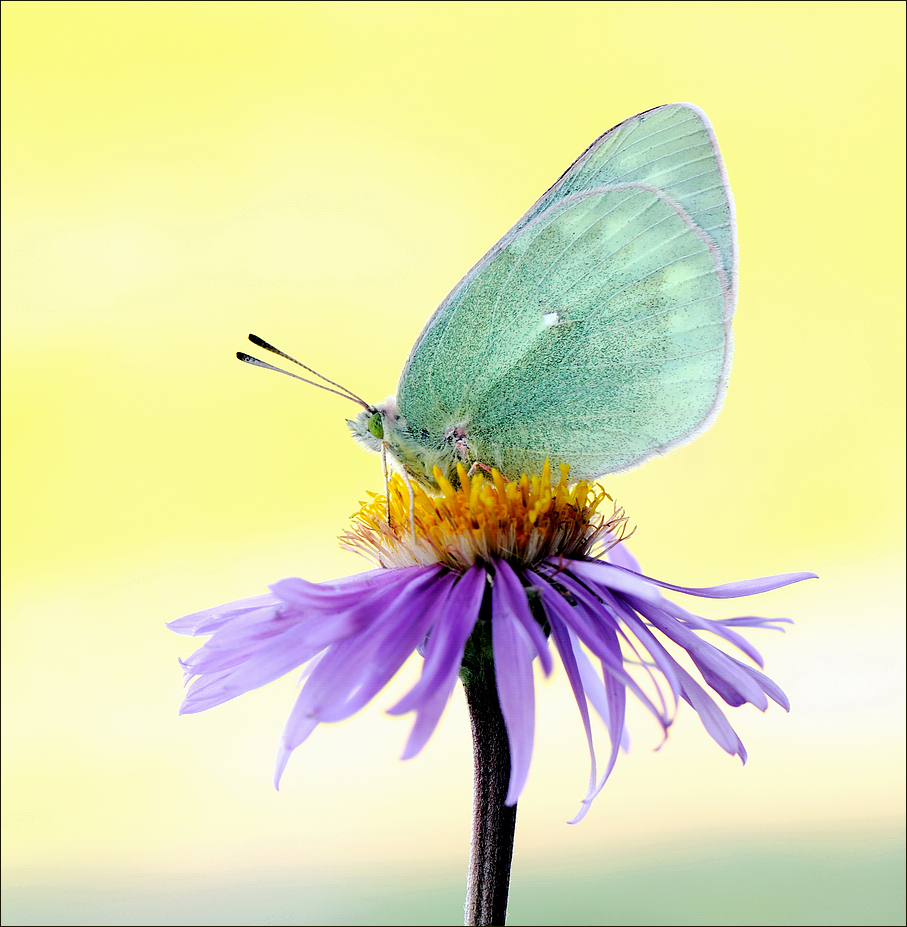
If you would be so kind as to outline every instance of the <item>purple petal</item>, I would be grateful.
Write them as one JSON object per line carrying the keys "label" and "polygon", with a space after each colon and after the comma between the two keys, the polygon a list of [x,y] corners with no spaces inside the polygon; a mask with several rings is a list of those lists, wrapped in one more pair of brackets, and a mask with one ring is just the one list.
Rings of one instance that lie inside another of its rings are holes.
{"label": "purple petal", "polygon": [[[667,681],[674,700],[674,709],[677,707],[680,689],[679,684],[673,672],[673,665],[661,643],[641,620],[636,610],[625,597],[614,594],[608,589],[602,588],[598,591],[612,609],[621,619],[626,627],[636,638],[648,653],[655,667]],[[630,638],[626,635],[625,639],[655,687],[662,702],[665,718],[670,726],[672,713],[669,712],[660,684],[650,668],[640,654]]]}
{"label": "purple petal", "polygon": [[433,734],[450,697],[454,690],[458,676],[454,674],[445,680],[445,684],[437,686],[427,698],[423,699],[417,711],[416,719],[400,759],[407,760],[418,754]]}
{"label": "purple petal", "polygon": [[187,672],[196,675],[217,671],[231,667],[250,658],[265,647],[270,640],[298,628],[301,623],[297,617],[279,614],[280,606],[253,610],[235,618],[215,632],[213,636],[187,659],[184,663]]}
{"label": "purple petal", "polygon": [[499,700],[508,736],[511,756],[511,774],[505,805],[515,805],[528,777],[534,737],[534,692],[532,668],[534,646],[525,629],[513,616],[511,612],[496,608],[492,606],[492,647]]}
{"label": "purple petal", "polygon": [[546,676],[552,672],[553,664],[546,636],[530,610],[526,590],[515,571],[505,561],[497,561],[495,565],[496,569],[492,591],[494,610],[508,613],[525,631],[535,652],[539,655],[541,664]]}
{"label": "purple petal", "polygon": [[308,629],[303,625],[298,625],[286,633],[272,640],[243,662],[221,673],[201,676],[192,684],[180,709],[181,713],[197,712],[225,702],[239,695],[260,687],[279,678],[313,657],[322,648],[314,649],[307,643]]}
{"label": "purple petal", "polygon": [[398,587],[412,581],[420,574],[438,572],[441,568],[436,564],[428,566],[417,566],[393,570],[379,569],[327,582],[315,583],[297,577],[281,580],[268,587],[282,600],[300,611],[321,610],[326,606],[333,610],[341,610],[358,605],[365,598],[375,595],[381,596],[388,587]]}
{"label": "purple petal", "polygon": [[211,674],[200,678],[193,684],[192,688],[180,705],[178,712],[181,715],[201,712],[222,703],[229,699],[223,697],[223,682],[230,674],[230,669]]}
{"label": "purple petal", "polygon": [[[598,679],[573,632],[558,618],[559,608],[545,609],[552,628],[552,633],[571,683],[584,725],[591,756],[591,774],[589,788],[578,813],[569,823],[578,823],[585,816],[595,796],[601,791],[615,765],[619,750],[625,739],[625,720],[626,686],[612,674],[605,671],[604,681]],[[587,696],[605,722],[611,738],[611,749],[606,769],[600,781],[596,782],[595,756],[586,701]],[[619,647],[614,630],[606,626],[611,650]],[[566,604],[562,597],[553,590],[553,600]]]}
{"label": "purple petal", "polygon": [[626,544],[622,543],[617,543],[606,552],[607,561],[615,565],[636,573],[641,573],[641,568],[639,563],[636,559],[630,552]]}
{"label": "purple petal", "polygon": [[373,573],[350,578],[339,584],[344,590],[340,599],[348,605],[345,611],[322,597],[324,589],[303,580],[284,580],[274,585],[280,604],[264,608],[243,607],[237,615],[236,602],[217,610],[220,614],[232,610],[234,615],[230,622],[222,625],[208,642],[184,663],[187,672],[207,674],[191,686],[181,709],[185,714],[213,707],[246,692],[267,684],[306,662],[326,648],[359,632],[374,616],[375,600],[387,594],[388,587],[399,595],[411,586],[430,581],[440,571],[439,566],[415,571],[383,571],[389,578],[379,578]]}
{"label": "purple petal", "polygon": [[715,742],[731,755],[738,755],[745,765],[747,757],[745,748],[734,730],[720,709],[696,681],[679,664],[675,664],[675,671],[680,681],[683,697],[699,716],[704,727]]}
{"label": "purple petal", "polygon": [[[570,561],[568,575],[579,578],[593,585],[597,590],[606,589],[633,595],[657,605],[661,600],[661,594],[645,576],[602,561]],[[554,567],[553,561],[548,562]]]}
{"label": "purple petal", "polygon": [[348,700],[317,712],[322,721],[340,721],[364,707],[394,676],[423,640],[436,619],[439,607],[444,601],[455,580],[454,574],[446,573],[434,579],[428,588],[420,589],[411,584],[404,601],[396,600],[390,603],[385,614],[375,620],[375,634],[369,634],[369,640],[361,640],[357,656],[360,669],[358,687]]}
{"label": "purple petal", "polygon": [[[393,675],[422,639],[431,619],[419,605],[425,595],[437,591],[443,596],[445,587],[452,583],[447,572],[433,566],[429,570],[409,571],[387,571],[394,581],[372,587],[365,604],[372,611],[370,628],[356,637],[338,642],[323,654],[296,701],[285,726],[279,747],[275,770],[275,786],[277,788],[291,754],[314,730],[320,722],[340,720],[359,710]],[[318,710],[318,705],[327,703],[327,707]]]}
{"label": "purple petal", "polygon": [[383,594],[387,587],[396,587],[414,580],[419,574],[438,571],[441,567],[436,564],[427,566],[416,566],[392,570],[378,569],[326,582],[315,583],[296,577],[284,579],[270,585],[270,589],[282,600],[300,611],[322,610],[326,606],[333,610],[354,607],[370,596]]}
{"label": "purple petal", "polygon": [[[607,727],[611,740],[618,739],[620,747],[624,752],[628,752],[630,747],[630,736],[625,724],[622,731],[612,727],[612,712],[606,687],[604,681],[605,674],[597,673],[589,657],[583,649],[581,644],[575,635],[571,635],[573,646],[573,652],[580,674],[584,691],[588,700],[592,705]],[[624,685],[618,681],[617,685]]]}
{"label": "purple petal", "polygon": [[626,688],[610,675],[605,677],[605,684],[608,695],[608,701],[610,712],[609,730],[617,732],[612,735],[612,745],[608,763],[602,776],[598,783],[590,801],[598,795],[606,783],[616,763],[625,725],[626,697]]}
{"label": "purple petal", "polygon": [[780,687],[771,679],[762,673],[743,663],[731,657],[729,657],[740,669],[744,673],[750,676],[770,698],[786,710],[790,711],[790,703],[786,695]]}
{"label": "purple petal", "polygon": [[279,784],[288,761],[293,751],[305,741],[319,724],[318,719],[312,717],[308,712],[301,692],[290,713],[281,736],[275,765],[274,782],[275,789],[279,789]]}
{"label": "purple petal", "polygon": [[724,700],[735,707],[748,701],[764,711],[767,706],[767,700],[761,687],[746,673],[742,672],[742,665],[712,645],[698,637],[663,608],[646,608],[647,604],[631,598],[629,604],[644,615],[663,634],[687,651],[708,684],[720,694]]}
{"label": "purple petal", "polygon": [[221,627],[235,618],[248,612],[279,605],[281,600],[269,593],[228,603],[191,614],[167,623],[166,626],[177,633],[193,636],[199,636],[213,633]]}
{"label": "purple petal", "polygon": [[719,619],[716,623],[730,627],[752,627],[780,631],[778,632],[785,633],[785,628],[775,627],[776,624],[793,624],[792,619],[786,618],[768,618],[756,616],[743,616],[726,619]]}
{"label": "purple petal", "polygon": [[[667,583],[603,561],[582,562],[578,561],[571,564],[571,571],[590,578],[596,569],[601,570],[598,580],[619,591],[649,599],[651,594],[641,592],[638,581],[690,595],[711,598],[731,598],[758,594],[812,578],[818,578],[816,574],[805,572],[782,574],[740,581],[708,587],[686,587]],[[628,575],[636,580],[627,580]]]}
{"label": "purple petal", "polygon": [[[380,595],[370,595],[360,608],[366,608],[368,612],[368,627],[356,635],[334,644],[307,680],[302,695],[310,714],[321,719],[334,721],[343,719],[359,709],[352,695],[362,685],[373,666],[372,661],[376,650],[382,643],[387,634],[399,631],[402,626],[415,620],[410,602],[414,599],[418,601],[422,594],[433,586],[442,570],[438,567],[427,571],[397,571],[396,581]],[[416,640],[420,640],[425,630],[424,625]],[[379,675],[383,677],[386,666],[379,669]]]}
{"label": "purple petal", "polygon": [[[692,616],[659,594],[656,590],[649,589],[645,598],[626,593],[612,595],[609,589],[604,587],[599,576],[590,580],[605,600],[612,598],[623,619],[640,640],[655,641],[636,621],[634,612],[641,614],[670,639],[687,650],[706,680],[728,703],[737,706],[748,700],[764,711],[768,705],[761,686],[757,685],[748,674],[742,672],[739,665],[727,655],[693,633],[681,620]],[[666,679],[671,679],[673,662],[660,645],[654,647],[646,645]],[[633,588],[633,581],[626,582],[627,573],[619,581],[627,588]],[[612,574],[608,575],[608,583],[613,589]]]}
{"label": "purple petal", "polygon": [[765,665],[760,653],[748,640],[721,621],[706,619],[680,609],[676,604],[672,603],[671,613],[687,626],[713,633],[734,646],[760,666]]}
{"label": "purple petal", "polygon": [[437,689],[452,688],[460,668],[465,645],[477,621],[486,587],[487,575],[484,567],[474,566],[463,574],[449,592],[447,598],[439,602],[439,610],[436,622],[430,633],[425,650],[425,662],[419,681],[401,700],[388,710],[389,714],[396,715],[419,709],[424,700],[431,699]]}
{"label": "purple petal", "polygon": [[616,679],[629,688],[660,722],[665,729],[670,723],[666,708],[659,710],[625,668],[616,629],[605,622],[614,620],[605,613],[602,604],[591,599],[585,589],[570,581],[569,576],[561,575],[565,587],[578,601],[573,607],[553,587],[539,586],[545,601],[546,612],[550,615],[550,609],[554,610],[581,642],[602,662],[603,672],[614,675]]}
{"label": "purple petal", "polygon": [[591,725],[583,682],[574,651],[574,639],[566,625],[553,615],[548,615],[552,631],[552,637],[559,652],[580,713],[590,754],[590,778],[587,792],[578,815],[571,823],[576,823],[584,816],[592,797],[597,777],[595,753]]}

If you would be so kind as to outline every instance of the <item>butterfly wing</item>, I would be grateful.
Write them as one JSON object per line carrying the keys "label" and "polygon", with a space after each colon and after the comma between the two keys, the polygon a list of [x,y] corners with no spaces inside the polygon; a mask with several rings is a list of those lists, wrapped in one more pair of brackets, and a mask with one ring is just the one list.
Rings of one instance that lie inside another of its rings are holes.
{"label": "butterfly wing", "polygon": [[544,211],[574,195],[622,183],[640,183],[657,189],[677,202],[703,231],[712,238],[721,253],[721,265],[730,284],[736,276],[736,234],[733,200],[715,135],[704,111],[689,102],[660,106],[631,117],[609,130],[592,143],[501,240],[502,245]]}
{"label": "butterfly wing", "polygon": [[417,341],[399,382],[398,402],[413,437],[429,446],[441,446],[455,427],[466,438],[470,458],[499,468],[507,476],[539,471],[545,458],[570,464],[572,478],[592,477],[629,467],[697,435],[717,412],[724,392],[730,358],[730,324],[735,298],[735,241],[732,200],[713,133],[704,113],[687,103],[654,108],[626,121],[599,138],[470,272],[434,313]]}

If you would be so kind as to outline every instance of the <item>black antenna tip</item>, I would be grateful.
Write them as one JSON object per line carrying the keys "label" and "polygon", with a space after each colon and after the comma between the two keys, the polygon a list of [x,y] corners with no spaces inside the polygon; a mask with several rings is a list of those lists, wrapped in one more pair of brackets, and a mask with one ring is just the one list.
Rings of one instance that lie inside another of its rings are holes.
{"label": "black antenna tip", "polygon": [[258,336],[250,333],[247,338],[254,344],[259,347],[268,348],[269,346],[265,341]]}

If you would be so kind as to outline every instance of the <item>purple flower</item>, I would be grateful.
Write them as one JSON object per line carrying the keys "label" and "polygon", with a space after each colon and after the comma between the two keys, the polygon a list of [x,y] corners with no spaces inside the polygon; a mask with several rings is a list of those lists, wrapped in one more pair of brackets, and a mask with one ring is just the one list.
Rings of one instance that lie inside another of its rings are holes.
{"label": "purple flower", "polygon": [[[555,486],[548,475],[513,483],[461,475],[462,490],[442,481],[442,495],[435,498],[395,477],[389,485],[389,502],[380,496],[361,510],[343,543],[377,559],[382,568],[325,584],[285,578],[270,587],[272,592],[192,614],[168,624],[175,632],[211,638],[182,664],[190,685],[180,713],[193,713],[211,708],[304,666],[304,684],[286,723],[277,753],[276,786],[291,754],[321,722],[339,722],[361,709],[387,684],[416,649],[424,658],[420,679],[388,712],[416,714],[402,758],[414,757],[430,738],[462,672],[469,672],[470,653],[491,652],[512,761],[507,804],[516,804],[528,776],[534,736],[533,662],[537,659],[546,675],[552,672],[554,644],[574,694],[592,758],[589,785],[575,822],[581,819],[609,776],[621,746],[626,747],[625,708],[628,691],[646,706],[667,733],[682,699],[696,711],[709,734],[726,751],[747,760],[743,744],[707,689],[676,658],[685,654],[707,687],[734,708],[748,702],[765,711],[769,698],[788,710],[789,702],[779,687],[761,672],[703,639],[700,632],[711,632],[761,667],[762,657],[736,629],[748,627],[775,628],[788,619],[738,618],[707,621],[663,597],[661,589],[707,598],[731,598],[760,593],[814,576],[810,573],[792,573],[705,588],[678,587],[643,575],[621,541],[625,522],[621,510],[606,519],[594,513],[607,494],[584,483],[569,488],[565,472]],[[602,774],[597,772],[589,705],[607,726],[612,746]],[[610,544],[606,561],[599,548]]]}

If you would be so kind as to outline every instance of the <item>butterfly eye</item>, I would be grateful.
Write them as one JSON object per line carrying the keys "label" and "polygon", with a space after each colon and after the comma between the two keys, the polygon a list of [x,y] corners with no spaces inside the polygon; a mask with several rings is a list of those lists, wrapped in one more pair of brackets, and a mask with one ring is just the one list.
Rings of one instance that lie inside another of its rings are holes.
{"label": "butterfly eye", "polygon": [[384,438],[384,432],[381,412],[376,412],[368,419],[367,428],[370,433],[379,440]]}

